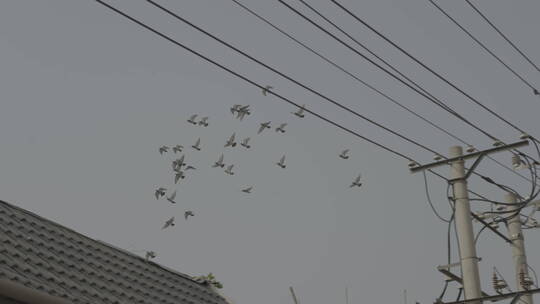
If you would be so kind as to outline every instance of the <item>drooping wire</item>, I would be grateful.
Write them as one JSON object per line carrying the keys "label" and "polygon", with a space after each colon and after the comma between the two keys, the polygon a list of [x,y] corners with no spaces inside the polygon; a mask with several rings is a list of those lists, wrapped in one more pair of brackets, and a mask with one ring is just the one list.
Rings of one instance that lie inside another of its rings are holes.
{"label": "drooping wire", "polygon": [[431,200],[431,197],[430,197],[428,185],[427,178],[425,171],[422,171],[423,176],[424,180],[425,192],[427,200],[427,201],[433,212],[441,221],[448,223],[450,223],[450,220],[443,218],[438,212],[434,206]]}
{"label": "drooping wire", "polygon": [[[447,188],[446,192],[448,200],[448,201],[452,210],[452,212],[449,222],[448,220],[447,233],[447,265],[451,265],[451,232],[452,222],[454,221],[455,217],[455,209],[450,199],[450,195],[449,193],[450,187],[450,183],[447,183]],[[437,299],[440,301],[442,301],[447,290],[449,283],[446,279],[442,290],[441,293]]]}
{"label": "drooping wire", "polygon": [[458,293],[456,300],[455,300],[456,302],[459,301],[463,292],[463,287],[460,287]]}
{"label": "drooping wire", "polygon": [[483,226],[477,233],[474,239],[474,244],[476,245],[479,238],[481,234],[488,226]]}
{"label": "drooping wire", "polygon": [[477,6],[474,6],[469,0],[465,0],[487,23],[505,40],[527,61],[528,62],[539,72],[540,72],[540,68],[522,51],[504,34],[502,32],[494,23],[487,18],[485,14],[480,11]]}
{"label": "drooping wire", "polygon": [[[336,63],[312,48],[274,24],[242,3],[237,0],[231,0],[237,5],[252,15],[268,25],[288,38],[302,47],[349,76],[355,80],[378,94],[396,105],[420,119],[456,140],[468,146],[472,145],[424,117],[414,111],[370,84],[366,82],[351,72]],[[487,158],[488,158],[509,171],[519,176],[527,181],[532,182],[528,178],[488,155]]]}

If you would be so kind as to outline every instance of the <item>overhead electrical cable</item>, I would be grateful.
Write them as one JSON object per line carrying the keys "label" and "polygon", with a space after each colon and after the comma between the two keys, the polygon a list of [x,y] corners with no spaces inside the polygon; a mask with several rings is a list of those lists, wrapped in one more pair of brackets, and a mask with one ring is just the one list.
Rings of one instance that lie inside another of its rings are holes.
{"label": "overhead electrical cable", "polygon": [[[262,90],[264,86],[239,73],[234,71],[231,69],[188,47],[183,44],[135,18],[101,0],[94,0],[98,3],[142,27],[193,54],[213,65],[246,82]],[[309,109],[305,109],[305,112],[309,113],[314,116],[355,136],[365,140],[393,154],[410,161],[414,161],[413,159],[403,154],[374,141],[327,118]],[[300,108],[300,105],[281,95],[270,90],[267,93],[276,97],[281,100]],[[443,179],[448,183],[450,183],[448,179],[433,170],[429,169],[431,173]],[[486,199],[485,197],[470,190],[466,190],[470,193],[482,198]],[[450,221],[452,223],[453,216]],[[458,250],[459,248],[459,242],[458,244]]]}
{"label": "overhead electrical cable", "polygon": [[502,32],[493,22],[488,19],[486,15],[479,10],[477,6],[473,5],[469,0],[465,0],[487,23],[505,40],[527,61],[528,62],[539,72],[540,72],[540,68],[522,51],[503,33]]}
{"label": "overhead electrical cable", "polygon": [[[386,94],[372,85],[363,80],[357,75],[354,74],[322,54],[285,31],[274,24],[267,19],[258,14],[244,4],[241,3],[237,0],[230,0],[246,11],[296,43],[323,60],[349,76],[386,99],[425,122],[456,140],[468,146],[472,145],[448,131],[404,105],[395,99]],[[492,157],[488,155],[487,158],[488,158],[509,171],[527,181],[532,182],[528,178]]]}
{"label": "overhead electrical cable", "polygon": [[[484,105],[448,80],[416,58],[385,36],[340,4],[335,0],[330,0],[335,4],[379,36],[430,72],[458,91],[472,101],[485,109],[492,114],[508,124],[523,134],[527,134],[526,132],[514,125],[492,110]],[[345,46],[368,61],[387,73],[391,74],[391,73],[374,62],[358,51],[303,14],[282,0],[277,0],[281,3],[301,17]],[[366,49],[366,47],[345,31],[313,7],[303,0],[296,0],[298,1],[322,18],[356,43]],[[448,112],[460,119],[493,140],[502,142],[497,138],[475,125],[453,110]],[[537,139],[530,135],[526,135],[533,140],[540,143]],[[437,104],[442,103],[446,106],[442,108],[444,109],[450,108],[440,100]],[[433,102],[431,99],[422,94],[421,94],[429,100]],[[390,75],[399,80],[401,80],[394,75]],[[411,86],[407,86],[414,90]],[[402,81],[402,83],[407,84]]]}
{"label": "overhead electrical cable", "polygon": [[[401,138],[402,139],[428,151],[436,155],[443,157],[442,154],[436,151],[385,126],[377,122],[342,104],[312,88],[285,74],[243,51],[229,43],[207,31],[189,21],[163,6],[152,0],[145,0],[149,3],[170,15],[171,16],[195,29],[222,44],[254,62],[290,81],[308,91],[339,107],[360,118],[384,130]],[[476,172],[472,172],[479,176],[504,190],[498,183],[492,182],[492,180]]]}
{"label": "overhead electrical cable", "polygon": [[[155,34],[181,48],[211,64],[248,83],[262,90],[266,87],[245,76],[237,72],[191,48],[170,37],[154,28],[131,16],[119,9],[101,0],[95,0],[95,1],[119,15]],[[323,116],[305,107],[304,111],[348,133],[366,141],[390,153],[409,161],[416,162],[414,159],[366,137]],[[274,96],[279,99],[296,107],[301,108],[301,105],[269,89],[267,93]],[[435,171],[428,170],[433,174],[443,179],[448,182],[448,179]],[[468,192],[478,197],[486,199],[483,195],[477,193],[469,189]]]}
{"label": "overhead electrical cable", "polygon": [[440,11],[450,20],[480,46],[494,58],[508,70],[513,74],[527,86],[532,90],[535,95],[538,95],[538,91],[536,87],[528,81],[505,62],[491,50],[482,42],[477,38],[454,18],[440,6],[432,0],[428,1],[433,5]]}
{"label": "overhead electrical cable", "polygon": [[[258,88],[262,90],[265,89],[265,86],[254,81],[247,77],[204,55],[203,54],[192,49],[163,33],[109,4],[101,0],[94,0],[98,3],[104,6],[144,28],[180,47],[206,61]],[[366,137],[329,119],[313,111],[308,108],[304,108],[304,111],[311,114],[316,117],[345,131],[377,146],[391,153],[410,161],[414,161],[414,159],[392,149]],[[302,108],[303,106],[271,90],[267,90],[267,94],[272,95],[298,108]]]}
{"label": "overhead electrical cable", "polygon": [[[495,141],[498,140],[497,138],[480,128],[465,118],[445,104],[440,102],[440,100],[432,97],[424,92],[413,85],[409,83],[398,77],[390,71],[362,53],[335,35],[330,32],[326,29],[305,15],[282,0],[277,0],[282,4],[314,26],[334,39],[378,68],[393,78],[397,80],[431,102],[439,106],[448,112],[452,114],[472,127],[490,138]],[[329,21],[326,17],[322,16],[324,19]],[[335,27],[338,26],[331,22]],[[345,34],[349,37],[351,35]],[[343,33],[347,33],[344,30]]]}
{"label": "overhead electrical cable", "polygon": [[165,12],[176,19],[184,23],[206,35],[256,63],[275,73],[323,99],[360,118],[399,137],[404,140],[409,142],[434,154],[441,155],[438,152],[387,127],[369,118],[333,99],[308,86],[276,69],[247,53],[218,37],[196,25],[161,5],[152,0],[145,0],[149,3]]}
{"label": "overhead electrical cable", "polygon": [[[470,100],[482,107],[493,115],[506,123],[523,134],[527,134],[526,132],[514,125],[492,110],[487,107],[442,76],[429,67],[391,40],[346,8],[335,0],[330,0],[335,4],[359,22],[364,25],[373,32],[419,64],[427,70],[451,86],[465,96]],[[327,20],[324,16],[306,3],[302,0],[298,0],[322,17]],[[535,144],[540,141],[533,137],[534,136],[526,135],[531,138]],[[493,137],[483,132],[484,134],[493,139]],[[335,27],[338,27],[329,21]],[[432,0],[429,0],[435,5]],[[282,0],[279,1],[283,3]],[[539,154],[540,157],[540,151]]]}
{"label": "overhead electrical cable", "polygon": [[[389,71],[348,44],[336,36],[331,33],[320,25],[309,18],[296,9],[291,6],[287,3],[282,0],[277,0],[282,4],[301,17],[345,46],[391,76],[421,95],[432,101],[429,97],[408,83],[404,81],[400,78],[396,76]],[[483,130],[466,119],[457,113],[450,112],[471,126],[494,140],[501,142],[501,141],[492,135]],[[483,180],[499,187],[500,188],[500,184],[496,183],[490,178],[476,172],[472,173],[476,175],[482,177]],[[345,33],[344,31],[321,14],[316,11],[321,17]],[[307,6],[314,10],[314,9],[302,0],[297,0],[303,3]]]}
{"label": "overhead electrical cable", "polygon": [[[340,4],[335,0],[330,0],[358,21],[366,26],[383,39],[392,45],[397,49],[437,77],[452,87],[459,92],[468,99],[481,107],[516,130],[522,133],[527,133],[519,127],[507,120],[497,113],[461,89],[444,77],[429,67],[421,61],[405,50],[381,33],[365,22],[357,16]],[[531,138],[540,143],[538,140],[531,135]],[[435,3],[432,4],[436,5]]]}
{"label": "overhead electrical cable", "polygon": [[[500,115],[486,106],[476,99],[461,89],[444,77],[425,64],[391,40],[386,36],[378,31],[366,22],[335,0],[330,0],[335,4],[344,11],[373,32],[396,48],[397,49],[437,77],[446,83],[466,97],[471,101],[480,106],[493,115],[523,134],[527,134],[525,131],[519,128],[514,124],[511,123]],[[535,138],[531,135],[526,135],[534,141],[540,143],[540,141]],[[313,10],[315,9],[306,4],[304,0],[298,0]],[[483,133],[492,139],[494,138],[488,134]],[[432,0],[428,0],[431,2],[438,7]],[[279,0],[280,2],[283,0]]]}

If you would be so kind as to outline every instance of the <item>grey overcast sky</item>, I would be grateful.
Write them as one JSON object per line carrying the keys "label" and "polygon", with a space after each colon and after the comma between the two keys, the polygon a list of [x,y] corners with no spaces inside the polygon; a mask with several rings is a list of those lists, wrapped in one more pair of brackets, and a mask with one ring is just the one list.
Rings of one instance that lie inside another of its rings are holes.
{"label": "grey overcast sky", "polygon": [[[402,290],[407,289],[410,302],[430,303],[439,295],[444,280],[434,267],[446,263],[446,225],[434,216],[426,201],[422,176],[410,174],[403,160],[309,115],[301,121],[289,113],[295,108],[239,80],[104,8],[94,1],[22,0],[0,2],[0,198],[95,238],[140,254],[145,250],[157,251],[156,262],[193,276],[213,272],[224,285],[223,293],[235,304],[292,303],[287,286],[294,286],[301,303],[344,303],[344,288],[349,287],[350,303],[402,303]],[[341,0],[344,5],[504,117],[536,136],[540,136],[538,121],[540,99],[439,13],[427,0]],[[159,0],[161,4],[290,75],[362,113],[442,153],[459,143],[380,97],[242,10],[230,0]],[[431,161],[433,155],[359,119],[236,54],[167,15],[142,0],[113,0],[109,2],[199,51],[264,84],[272,85],[278,92],[362,134],[425,163]],[[241,0],[246,5],[406,105],[481,149],[491,147],[491,140],[396,82],[286,9],[276,0]],[[310,0],[313,5],[475,123],[509,143],[518,139],[518,133],[434,78],[326,0]],[[539,65],[540,0],[477,0],[473,1]],[[532,68],[462,1],[442,0],[438,2],[521,74],[540,88],[540,74]],[[181,144],[188,147],[201,137],[202,152],[187,148],[186,157],[197,169],[178,185],[177,205],[153,198],[155,187],[175,188],[170,166],[173,155],[159,156],[158,146]],[[490,232],[481,236],[478,249],[483,286],[490,294],[491,267],[496,266],[509,281],[513,281],[511,249]],[[486,159],[477,170],[526,194],[531,184]],[[444,216],[449,217],[445,182],[429,174],[430,191],[436,206]],[[540,271],[540,232],[529,229],[525,234],[530,266]],[[496,200],[503,200],[503,192],[473,177],[469,187]],[[251,150],[223,148],[226,138],[235,131],[238,137],[252,137]],[[228,108],[236,104],[250,104],[254,113],[242,122],[233,119]],[[284,135],[269,131],[256,135],[259,122],[289,123]],[[230,176],[209,166],[224,152],[225,162],[235,164],[236,175]],[[208,128],[190,126],[185,120],[194,112],[210,117]],[[174,228],[161,231],[162,222],[174,215],[180,220]],[[349,183],[362,172],[364,186],[349,190]],[[288,167],[282,170],[274,164],[286,153]],[[185,209],[193,210],[196,216],[186,222],[182,218]],[[504,152],[495,157],[510,166],[510,154]],[[336,157],[345,148],[351,149],[349,161]],[[253,184],[253,193],[247,196],[239,189]],[[312,16],[297,0],[287,1]],[[451,285],[449,299],[456,298],[456,285]],[[457,261],[456,243],[452,241],[453,261]],[[473,210],[485,210],[477,202]],[[447,176],[448,167],[438,171]]]}

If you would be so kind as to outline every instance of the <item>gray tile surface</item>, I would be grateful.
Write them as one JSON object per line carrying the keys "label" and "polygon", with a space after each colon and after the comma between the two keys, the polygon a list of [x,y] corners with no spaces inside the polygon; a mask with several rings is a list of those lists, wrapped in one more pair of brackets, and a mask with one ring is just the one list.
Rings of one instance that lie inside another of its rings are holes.
{"label": "gray tile surface", "polygon": [[121,303],[174,304],[178,303],[203,304],[217,304],[228,303],[219,295],[208,286],[197,282],[191,277],[165,268],[153,262],[147,262],[142,258],[102,242],[94,240],[53,222],[0,200],[0,279],[8,279],[55,296],[66,298],[75,303]]}

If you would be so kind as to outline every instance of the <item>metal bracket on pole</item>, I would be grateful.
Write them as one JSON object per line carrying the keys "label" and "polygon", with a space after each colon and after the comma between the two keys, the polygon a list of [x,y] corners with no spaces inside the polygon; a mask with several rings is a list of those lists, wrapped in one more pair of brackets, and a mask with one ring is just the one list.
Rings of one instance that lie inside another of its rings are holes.
{"label": "metal bracket on pole", "polygon": [[513,245],[513,244],[512,240],[511,240],[501,233],[496,229],[491,226],[486,222],[482,219],[472,212],[471,213],[472,216],[486,227],[491,230],[500,237],[510,244]]}
{"label": "metal bracket on pole", "polygon": [[510,304],[514,304],[520,299],[521,295],[516,295],[512,300],[510,303]]}

